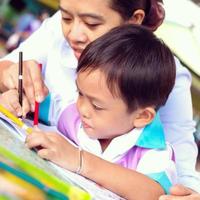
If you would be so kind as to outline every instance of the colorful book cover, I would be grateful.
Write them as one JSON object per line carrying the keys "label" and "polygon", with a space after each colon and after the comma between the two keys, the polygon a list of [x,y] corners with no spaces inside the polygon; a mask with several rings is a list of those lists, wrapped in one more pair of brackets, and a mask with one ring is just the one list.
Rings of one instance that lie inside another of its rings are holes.
{"label": "colorful book cover", "polygon": [[49,174],[43,170],[28,162],[20,158],[5,148],[0,145],[0,179],[1,187],[0,192],[4,192],[4,197],[0,195],[0,199],[2,198],[6,198],[5,193],[7,193],[16,196],[20,199],[36,199],[36,195],[38,200],[57,200],[55,199],[62,200],[66,200],[71,199],[76,200],[87,200],[91,199],[89,194],[77,187],[65,182],[63,182],[56,177]]}

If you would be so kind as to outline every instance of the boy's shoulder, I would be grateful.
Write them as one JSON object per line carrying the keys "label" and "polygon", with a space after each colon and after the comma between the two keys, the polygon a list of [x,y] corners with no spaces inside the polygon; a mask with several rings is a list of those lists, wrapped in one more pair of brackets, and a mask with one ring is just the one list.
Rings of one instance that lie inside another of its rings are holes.
{"label": "boy's shoulder", "polygon": [[74,141],[76,141],[76,135],[77,131],[80,126],[81,120],[80,122],[80,117],[75,103],[73,103],[69,105],[64,109],[59,118],[58,121],[57,127],[60,132],[67,137]]}

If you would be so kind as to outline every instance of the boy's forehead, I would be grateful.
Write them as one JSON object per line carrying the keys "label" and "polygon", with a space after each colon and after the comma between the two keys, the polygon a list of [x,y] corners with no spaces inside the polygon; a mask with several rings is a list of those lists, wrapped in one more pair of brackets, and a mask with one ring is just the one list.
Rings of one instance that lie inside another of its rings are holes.
{"label": "boy's forehead", "polygon": [[114,98],[121,98],[121,94],[119,90],[117,82],[114,83],[109,85],[105,71],[102,71],[100,68],[92,70],[93,69],[86,69],[88,70],[78,72],[76,82],[78,89],[88,91],[92,91],[96,93],[104,93],[105,96],[108,96]]}
{"label": "boy's forehead", "polygon": [[92,67],[89,68],[85,70],[81,71],[80,70],[77,74],[77,80],[86,82],[87,81],[97,82],[101,81],[105,81],[105,74],[99,69],[92,69]]}
{"label": "boy's forehead", "polygon": [[110,92],[107,86],[107,83],[106,78],[104,74],[101,70],[97,69],[93,70],[90,70],[82,71],[77,74],[77,77],[76,81],[78,88],[87,92],[88,90],[89,94],[91,92],[99,92],[99,91],[108,93]]}

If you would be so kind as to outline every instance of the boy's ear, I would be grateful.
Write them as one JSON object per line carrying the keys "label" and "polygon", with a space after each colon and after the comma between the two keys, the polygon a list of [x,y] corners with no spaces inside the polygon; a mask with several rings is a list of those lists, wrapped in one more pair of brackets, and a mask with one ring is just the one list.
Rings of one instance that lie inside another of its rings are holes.
{"label": "boy's ear", "polygon": [[145,14],[144,10],[140,9],[139,9],[135,11],[134,12],[132,16],[128,21],[128,24],[138,24],[138,25],[142,24],[143,20],[144,20]]}
{"label": "boy's ear", "polygon": [[139,128],[145,127],[146,125],[151,123],[154,118],[156,114],[156,112],[154,108],[152,107],[147,107],[145,108],[140,110],[137,117],[134,120],[134,127]]}

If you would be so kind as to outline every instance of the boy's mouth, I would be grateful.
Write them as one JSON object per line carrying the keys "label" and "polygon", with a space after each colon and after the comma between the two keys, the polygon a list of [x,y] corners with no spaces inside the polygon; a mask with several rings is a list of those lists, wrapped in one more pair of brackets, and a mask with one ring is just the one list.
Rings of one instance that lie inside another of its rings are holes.
{"label": "boy's mouth", "polygon": [[82,124],[83,128],[89,129],[87,128],[92,128],[92,127],[83,121],[82,120]]}

